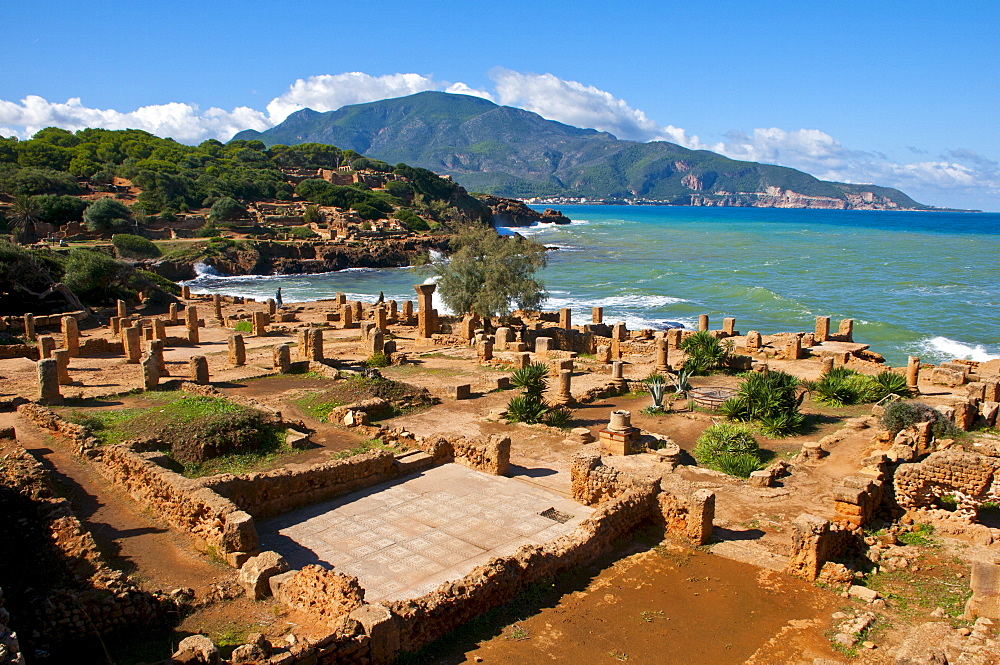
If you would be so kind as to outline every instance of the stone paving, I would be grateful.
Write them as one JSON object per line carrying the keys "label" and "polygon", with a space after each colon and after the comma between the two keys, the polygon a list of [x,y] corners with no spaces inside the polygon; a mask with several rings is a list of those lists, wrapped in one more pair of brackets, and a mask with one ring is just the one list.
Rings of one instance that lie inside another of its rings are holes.
{"label": "stone paving", "polygon": [[[493,476],[455,464],[448,464],[427,470],[403,480],[379,485],[338,499],[288,513],[258,525],[262,548],[282,553],[294,569],[313,563],[358,577],[368,601],[405,599],[423,595],[447,581],[458,579],[495,556],[509,554],[526,543],[544,544],[570,531],[594,511],[555,492],[520,479]],[[539,514],[553,507],[565,523]]]}

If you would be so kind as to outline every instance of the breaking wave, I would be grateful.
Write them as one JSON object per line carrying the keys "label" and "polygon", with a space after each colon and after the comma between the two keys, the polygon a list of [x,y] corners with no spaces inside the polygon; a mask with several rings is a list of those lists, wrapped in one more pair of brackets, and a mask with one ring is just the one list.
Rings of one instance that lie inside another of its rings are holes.
{"label": "breaking wave", "polygon": [[972,345],[942,336],[936,336],[919,341],[918,346],[922,352],[941,360],[952,359],[967,359],[982,362],[991,360],[1000,359],[1000,354],[993,353],[982,344]]}

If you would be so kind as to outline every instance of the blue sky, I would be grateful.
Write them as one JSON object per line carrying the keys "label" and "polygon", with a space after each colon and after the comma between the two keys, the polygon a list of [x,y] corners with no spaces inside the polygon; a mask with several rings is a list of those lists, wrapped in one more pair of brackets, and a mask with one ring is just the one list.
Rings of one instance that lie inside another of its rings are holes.
{"label": "blue sky", "polygon": [[7,2],[1,4],[6,36],[0,50],[0,134],[26,136],[41,126],[134,126],[189,142],[227,136],[244,127],[266,128],[302,105],[323,109],[426,89],[470,91],[565,122],[606,129],[631,140],[665,139],[734,156],[801,168],[820,177],[897,186],[928,204],[1000,210],[1000,4],[990,0],[949,2],[662,2],[658,3],[552,2],[254,2]]}

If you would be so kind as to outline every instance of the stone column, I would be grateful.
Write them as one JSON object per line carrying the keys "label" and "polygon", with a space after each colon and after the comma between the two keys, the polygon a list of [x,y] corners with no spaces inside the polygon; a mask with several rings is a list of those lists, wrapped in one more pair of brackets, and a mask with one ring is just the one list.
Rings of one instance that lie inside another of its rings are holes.
{"label": "stone column", "polygon": [[181,285],[181,297],[184,299],[190,299],[191,297],[190,287],[186,285]]}
{"label": "stone column", "polygon": [[389,321],[396,322],[398,319],[398,306],[396,300],[389,300],[388,303],[388,317]]}
{"label": "stone column", "polygon": [[349,303],[353,310],[354,320],[359,322],[363,319],[364,315],[364,309],[361,301],[352,301]]}
{"label": "stone column", "polygon": [[148,341],[153,340],[153,331],[151,323],[149,327],[144,327],[140,326],[140,330],[142,331],[142,336],[143,340]]}
{"label": "stone column", "polygon": [[156,364],[159,377],[164,377],[169,375],[165,363],[164,354],[165,342],[161,339],[155,339],[146,343],[146,352],[148,357],[153,358]]}
{"label": "stone column", "polygon": [[127,311],[127,306],[124,300],[119,299],[117,302],[117,314],[120,318],[124,318],[128,316]]}
{"label": "stone column", "polygon": [[282,344],[274,346],[273,350],[273,368],[281,373],[288,373],[291,364],[290,357],[290,348],[288,344]]}
{"label": "stone column", "polygon": [[267,335],[267,327],[269,323],[269,317],[267,313],[259,311],[253,313],[252,326],[253,324],[253,334],[258,337]]}
{"label": "stone column", "polygon": [[709,331],[709,318],[707,314],[701,314],[699,316],[698,331]]}
{"label": "stone column", "polygon": [[853,331],[854,319],[842,319],[839,325],[838,334],[845,342],[853,342]]}
{"label": "stone column", "polygon": [[432,313],[432,296],[436,288],[436,284],[421,284],[413,286],[418,296],[418,337],[427,339],[432,336],[436,322],[436,318]]}
{"label": "stone column", "polygon": [[298,351],[297,356],[299,360],[308,360],[310,356],[309,351],[309,344],[310,342],[309,329],[304,327],[297,330],[297,349]]}
{"label": "stone column", "polygon": [[339,306],[343,306],[347,302],[345,293],[341,292],[337,292],[335,295],[335,303]]}
{"label": "stone column", "polygon": [[243,366],[246,362],[246,350],[243,335],[239,333],[235,333],[230,336],[228,341],[229,363],[235,366]]}
{"label": "stone column", "polygon": [[58,377],[58,365],[55,359],[50,358],[37,361],[36,365],[39,390],[39,397],[37,401],[41,404],[46,405],[60,404],[63,400],[60,391]]}
{"label": "stone column", "polygon": [[127,363],[135,364],[139,362],[141,357],[141,329],[137,326],[134,326],[124,329],[123,340],[123,348]]}
{"label": "stone column", "polygon": [[573,400],[571,390],[572,370],[560,370],[558,374],[558,389],[554,401],[560,404],[570,404]]}
{"label": "stone column", "polygon": [[572,328],[572,312],[571,308],[561,308],[559,311],[559,327],[568,330]]}
{"label": "stone column", "polygon": [[659,372],[665,372],[669,370],[669,349],[667,341],[665,338],[658,338],[656,341],[656,350],[655,369]]}
{"label": "stone column", "polygon": [[168,315],[168,321],[172,324],[177,324],[178,320],[178,305],[175,301],[169,304]]}
{"label": "stone column", "polygon": [[726,336],[733,336],[735,333],[735,323],[736,319],[733,317],[724,317],[723,320],[723,324],[722,329]]}
{"label": "stone column", "polygon": [[536,355],[541,359],[548,359],[550,349],[553,345],[553,339],[546,337],[540,337],[536,338],[534,347]]}
{"label": "stone column", "polygon": [[159,377],[159,371],[156,363],[156,359],[151,356],[147,356],[140,363],[143,385],[144,389],[148,391],[154,390],[158,387]]}
{"label": "stone column", "polygon": [[667,330],[665,336],[669,347],[674,349],[678,348],[683,336],[683,328],[672,328]]}
{"label": "stone column", "polygon": [[466,341],[473,340],[477,323],[475,317],[467,314],[462,319],[459,324],[459,336]]}
{"label": "stone column", "polygon": [[209,382],[209,372],[207,358],[201,355],[196,355],[189,358],[189,379],[194,382],[200,385],[207,385]]}
{"label": "stone column", "polygon": [[341,320],[344,329],[347,329],[355,327],[353,313],[353,309],[349,305],[345,304],[341,306]]}
{"label": "stone column", "polygon": [[909,356],[906,374],[906,378],[907,386],[912,389],[916,389],[918,387],[918,383],[920,366],[920,358],[918,357]]}
{"label": "stone column", "polygon": [[623,341],[627,340],[627,328],[625,322],[618,321],[620,322],[615,323],[612,329],[612,340]]}
{"label": "stone column", "polygon": [[28,341],[35,341],[37,337],[36,335],[34,315],[30,313],[23,315],[23,321],[25,336]]}
{"label": "stone column", "polygon": [[530,354],[525,352],[514,353],[514,369],[522,369],[529,366],[531,362]]}
{"label": "stone column", "polygon": [[386,330],[388,327],[387,312],[384,306],[380,305],[374,309],[374,321],[377,328],[381,330]]}
{"label": "stone column", "polygon": [[76,319],[72,316],[64,316],[61,320],[62,333],[64,337],[63,342],[63,346],[69,353],[70,357],[79,357],[79,329]]}
{"label": "stone column", "polygon": [[165,322],[161,319],[152,319],[152,336],[153,340],[166,340],[166,329]]}
{"label": "stone column", "polygon": [[267,312],[269,316],[275,316],[277,312],[277,303],[273,298],[269,298],[266,300],[268,309]]}
{"label": "stone column", "polygon": [[70,378],[68,370],[69,366],[70,352],[65,349],[58,349],[53,352],[53,359],[55,359],[57,364],[58,378],[58,383],[61,385],[70,385],[72,382]]}
{"label": "stone column", "polygon": [[309,339],[308,344],[308,359],[312,361],[324,361],[323,332],[321,329],[310,329],[308,332]]}
{"label": "stone column", "polygon": [[367,338],[367,347],[370,354],[372,355],[380,353],[385,353],[385,340],[384,335],[381,329],[375,328]]}
{"label": "stone column", "polygon": [[219,322],[223,321],[222,306],[221,295],[216,293],[212,295],[213,305],[215,317]]}
{"label": "stone column", "polygon": [[834,364],[834,358],[831,356],[821,357],[821,368],[822,374],[829,374],[833,370]]}
{"label": "stone column", "polygon": [[603,324],[603,307],[592,307],[592,324]]}
{"label": "stone column", "polygon": [[817,343],[821,343],[829,339],[830,320],[829,316],[816,316],[814,338]]}
{"label": "stone column", "polygon": [[746,338],[746,347],[748,352],[753,353],[757,351],[761,348],[762,342],[761,334],[757,331],[748,331]]}
{"label": "stone column", "polygon": [[122,320],[116,316],[112,316],[109,320],[109,324],[113,334],[117,336],[121,331],[121,324]]}
{"label": "stone column", "polygon": [[185,320],[189,343],[195,345],[199,344],[199,319],[197,309],[194,305],[187,307],[185,314],[187,320]]}
{"label": "stone column", "polygon": [[621,361],[612,361],[612,371],[611,378],[617,388],[623,388],[627,387],[627,382],[624,378],[623,374],[624,368],[624,363]]}
{"label": "stone column", "polygon": [[787,340],[786,351],[786,358],[790,360],[795,360],[799,359],[801,352],[801,338],[797,335],[793,335]]}
{"label": "stone column", "polygon": [[402,313],[403,323],[407,325],[412,325],[413,317],[413,301],[404,301],[402,309]]}
{"label": "stone column", "polygon": [[56,341],[54,337],[50,335],[42,335],[37,337],[37,341],[39,350],[40,358],[43,359],[52,358],[52,353],[56,347]]}
{"label": "stone column", "polygon": [[493,343],[487,339],[477,344],[477,353],[479,363],[487,362],[493,359]]}

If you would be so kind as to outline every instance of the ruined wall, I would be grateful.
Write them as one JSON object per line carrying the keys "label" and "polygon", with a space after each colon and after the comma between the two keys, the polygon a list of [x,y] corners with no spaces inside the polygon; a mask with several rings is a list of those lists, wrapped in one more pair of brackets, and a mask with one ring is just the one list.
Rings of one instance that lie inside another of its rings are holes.
{"label": "ruined wall", "polygon": [[346,615],[363,604],[364,590],[359,584],[357,578],[348,576],[325,569],[317,565],[307,565],[300,570],[292,572],[282,581],[275,594],[277,600],[290,607],[305,611],[330,623],[335,619]]}
{"label": "ruined wall", "polygon": [[393,453],[382,450],[375,450],[364,454],[326,462],[307,467],[287,468],[238,475],[224,474],[201,479],[201,485],[225,497],[258,520],[323,501],[394,478],[397,474]]}
{"label": "ruined wall", "polygon": [[838,526],[823,518],[807,514],[802,514],[792,522],[792,547],[786,572],[791,575],[811,580],[816,579],[826,562],[842,556],[853,542],[854,537],[851,532]]}
{"label": "ruined wall", "polygon": [[160,621],[169,613],[176,610],[175,604],[165,594],[144,592],[124,575],[106,564],[93,538],[74,515],[68,501],[53,495],[47,470],[27,452],[18,447],[8,448],[0,461],[0,509],[6,520],[17,521],[17,529],[6,528],[2,530],[3,550],[24,547],[29,535],[40,532],[49,544],[43,551],[20,552],[21,556],[4,556],[5,575],[12,578],[7,590],[11,592],[17,583],[13,578],[19,575],[25,588],[17,589],[16,597],[27,606],[19,608],[18,619],[22,629],[22,641],[30,628],[34,648],[73,644],[73,640],[94,633],[104,634],[131,627],[143,626]]}
{"label": "ruined wall", "polygon": [[493,475],[505,475],[509,468],[511,441],[509,437],[495,434],[489,436],[486,442],[482,442],[460,438],[451,441],[454,462]]}
{"label": "ruined wall", "polygon": [[937,498],[948,495],[954,496],[958,503],[958,514],[974,520],[978,508],[983,502],[1000,500],[1000,487],[995,481],[1000,470],[1000,459],[956,449],[949,449],[933,453],[921,462],[900,464],[894,476],[896,500],[902,508],[913,509],[933,507]]}

